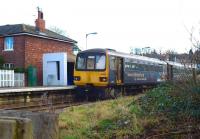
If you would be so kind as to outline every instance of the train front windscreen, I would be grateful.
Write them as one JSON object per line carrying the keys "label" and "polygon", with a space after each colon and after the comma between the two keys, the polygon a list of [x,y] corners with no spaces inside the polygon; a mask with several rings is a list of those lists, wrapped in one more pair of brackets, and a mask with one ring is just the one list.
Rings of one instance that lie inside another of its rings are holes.
{"label": "train front windscreen", "polygon": [[104,54],[98,54],[90,53],[84,54],[86,53],[81,53],[77,55],[76,66],[76,70],[83,71],[88,71],[86,70],[93,71],[100,71],[105,70],[106,66],[106,55]]}

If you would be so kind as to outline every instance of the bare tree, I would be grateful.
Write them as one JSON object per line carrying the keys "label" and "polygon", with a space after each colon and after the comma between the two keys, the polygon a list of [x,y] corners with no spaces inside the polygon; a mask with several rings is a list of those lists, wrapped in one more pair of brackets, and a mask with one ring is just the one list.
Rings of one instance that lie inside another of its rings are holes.
{"label": "bare tree", "polygon": [[[200,62],[200,54],[199,56],[200,52],[200,24],[196,27],[192,26],[190,30],[186,27],[185,28],[189,35],[189,39],[191,43],[192,47],[192,48],[189,52],[190,60],[191,58],[191,63],[195,63],[199,64]],[[193,49],[194,51],[194,52],[192,51]]]}
{"label": "bare tree", "polygon": [[61,35],[66,36],[66,31],[63,30],[55,26],[51,26],[50,28],[49,26],[49,30],[50,30]]}
{"label": "bare tree", "polygon": [[[199,64],[200,66],[200,23],[199,25],[195,27],[193,25],[192,28],[189,30],[185,27],[190,36],[190,38],[189,38],[192,45],[192,49],[190,50],[189,54],[191,61],[191,66],[196,65],[198,67]],[[197,73],[196,69],[193,69],[193,77],[195,84],[197,80],[196,80],[198,76],[197,76],[196,72]],[[193,48],[194,52],[192,50]]]}

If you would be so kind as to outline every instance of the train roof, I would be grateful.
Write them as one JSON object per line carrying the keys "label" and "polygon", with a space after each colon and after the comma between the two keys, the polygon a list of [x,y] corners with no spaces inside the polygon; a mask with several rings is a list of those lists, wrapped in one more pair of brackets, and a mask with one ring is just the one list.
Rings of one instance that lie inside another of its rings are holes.
{"label": "train roof", "polygon": [[171,61],[166,61],[167,63],[173,66],[174,66],[182,68],[197,68],[197,64],[184,64]]}
{"label": "train roof", "polygon": [[79,53],[91,52],[95,52],[106,53],[106,52],[110,55],[117,56],[125,58],[130,58],[138,60],[150,62],[155,63],[161,64],[165,64],[167,63],[163,61],[155,58],[152,58],[144,56],[135,55],[121,52],[116,52],[118,51],[111,49],[107,49],[98,48],[94,49],[89,49],[81,52]]}
{"label": "train roof", "polygon": [[100,48],[96,48],[94,49],[90,49],[79,52],[81,55],[81,53],[90,52],[106,53],[108,53],[110,55],[117,56],[125,58],[130,58],[143,61],[155,63],[160,64],[166,65],[167,64],[178,67],[183,68],[197,68],[197,65],[195,64],[184,64],[176,62],[170,61],[163,61],[159,59],[147,57],[146,56],[142,56],[131,54],[120,52],[117,51],[113,49],[106,49]]}
{"label": "train roof", "polygon": [[79,54],[89,52],[95,52],[106,53],[107,51],[107,49],[97,48],[93,49],[89,49],[79,52]]}
{"label": "train roof", "polygon": [[108,54],[117,56],[121,57],[134,59],[144,61],[155,63],[162,64],[166,64],[166,62],[160,60],[155,58],[145,57],[147,56],[142,56],[131,54],[124,53],[120,52],[112,51],[108,51]]}
{"label": "train roof", "polygon": [[170,65],[180,67],[184,67],[184,65],[183,64],[172,61],[165,61]]}

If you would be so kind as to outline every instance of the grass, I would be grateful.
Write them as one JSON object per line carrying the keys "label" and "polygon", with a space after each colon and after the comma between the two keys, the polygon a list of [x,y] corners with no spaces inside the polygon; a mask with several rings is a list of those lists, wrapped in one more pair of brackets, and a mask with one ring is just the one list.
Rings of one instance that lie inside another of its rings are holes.
{"label": "grass", "polygon": [[114,100],[99,102],[92,104],[75,107],[68,108],[60,115],[60,119],[59,124],[61,130],[60,134],[60,138],[64,139],[79,138],[110,138],[115,136],[120,137],[122,137],[126,135],[136,135],[141,132],[142,129],[138,123],[139,122],[137,118],[139,109],[136,105],[129,106],[131,101],[133,101],[133,97],[124,97],[126,98],[121,98]]}
{"label": "grass", "polygon": [[195,84],[188,82],[184,83],[179,83],[177,84],[169,83],[161,85],[154,89],[139,97],[137,96],[138,99],[133,99],[136,97],[126,97],[113,100],[106,101],[68,108],[60,115],[59,119],[60,135],[60,139],[85,139],[89,138],[93,139],[110,138],[145,138],[150,136],[160,138],[163,136],[166,138],[188,138],[187,133],[191,134],[191,132],[199,132],[200,126],[200,106],[200,89],[199,84]]}

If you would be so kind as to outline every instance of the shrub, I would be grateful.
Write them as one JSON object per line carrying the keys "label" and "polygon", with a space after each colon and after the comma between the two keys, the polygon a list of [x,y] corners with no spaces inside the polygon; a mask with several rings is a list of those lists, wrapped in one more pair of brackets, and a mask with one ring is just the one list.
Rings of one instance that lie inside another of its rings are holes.
{"label": "shrub", "polygon": [[4,60],[3,56],[0,56],[0,68],[2,68],[4,63]]}
{"label": "shrub", "polygon": [[188,84],[177,83],[175,84],[170,84],[162,85],[150,91],[143,97],[139,100],[143,113],[147,115],[156,115],[160,114],[164,115],[173,120],[177,120],[177,119],[181,120],[185,119],[192,120],[190,119],[197,120],[200,118],[200,90],[200,86],[188,83]]}
{"label": "shrub", "polygon": [[26,72],[25,68],[14,68],[14,72],[19,73],[25,73]]}

